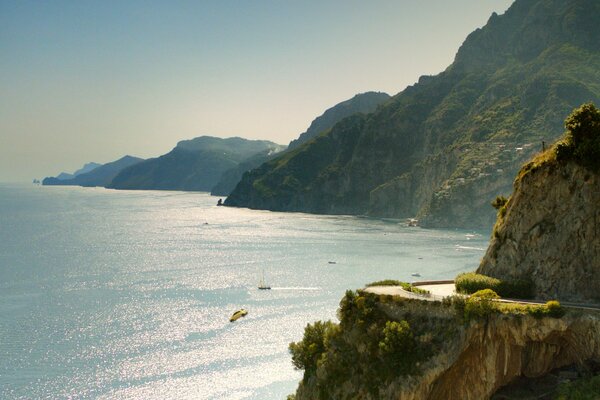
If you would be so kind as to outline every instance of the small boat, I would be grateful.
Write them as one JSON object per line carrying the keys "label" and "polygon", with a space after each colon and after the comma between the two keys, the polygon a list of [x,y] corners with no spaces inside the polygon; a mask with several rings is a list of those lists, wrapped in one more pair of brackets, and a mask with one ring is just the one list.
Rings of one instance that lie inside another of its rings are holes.
{"label": "small boat", "polygon": [[411,218],[407,219],[407,226],[410,227],[417,227],[418,225],[418,220],[414,218]]}
{"label": "small boat", "polygon": [[328,261],[328,264],[337,264],[337,262],[335,261]]}
{"label": "small boat", "polygon": [[236,311],[235,311],[230,318],[230,322],[234,322],[238,320],[239,318],[244,317],[248,314],[247,310],[243,309],[241,309]]}
{"label": "small boat", "polygon": [[412,272],[411,276],[416,277],[421,277],[421,274],[417,272],[413,273]]}
{"label": "small boat", "polygon": [[261,279],[259,282],[258,287],[259,290],[270,290],[271,288],[270,286],[265,283],[264,275],[264,271],[263,271]]}

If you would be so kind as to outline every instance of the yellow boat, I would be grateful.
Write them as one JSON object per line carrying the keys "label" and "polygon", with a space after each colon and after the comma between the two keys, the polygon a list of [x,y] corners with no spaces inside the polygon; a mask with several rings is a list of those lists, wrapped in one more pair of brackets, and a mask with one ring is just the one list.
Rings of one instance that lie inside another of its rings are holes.
{"label": "yellow boat", "polygon": [[233,313],[233,314],[230,318],[230,322],[234,322],[240,318],[246,316],[248,313],[245,309],[241,309],[237,311]]}

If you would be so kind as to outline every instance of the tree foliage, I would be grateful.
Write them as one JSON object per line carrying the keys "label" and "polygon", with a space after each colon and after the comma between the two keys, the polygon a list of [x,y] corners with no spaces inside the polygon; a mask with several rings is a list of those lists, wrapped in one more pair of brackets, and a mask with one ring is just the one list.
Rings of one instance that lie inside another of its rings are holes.
{"label": "tree foliage", "polygon": [[289,346],[289,350],[292,355],[292,363],[295,368],[304,370],[307,372],[313,372],[317,369],[317,364],[322,354],[326,351],[326,347],[325,343],[328,333],[335,329],[335,324],[330,321],[318,321],[313,324],[308,324],[305,329],[303,339],[299,342],[292,342]]}
{"label": "tree foliage", "polygon": [[595,171],[600,170],[600,111],[591,103],[586,103],[571,113],[564,123],[567,130],[565,139],[556,146],[556,156],[559,161],[563,161],[572,159],[582,165]]}

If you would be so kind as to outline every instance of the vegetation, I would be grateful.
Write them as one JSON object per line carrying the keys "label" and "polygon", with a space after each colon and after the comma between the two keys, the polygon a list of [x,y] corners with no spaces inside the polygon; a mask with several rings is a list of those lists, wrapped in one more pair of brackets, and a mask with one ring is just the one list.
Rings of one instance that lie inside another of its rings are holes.
{"label": "vegetation", "polygon": [[[561,118],[584,101],[600,101],[600,61],[595,30],[586,28],[600,19],[600,9],[556,0],[526,2],[470,35],[459,50],[454,63],[440,75],[421,78],[418,83],[401,92],[365,118],[350,117],[343,120],[291,152],[245,176],[228,200],[230,204],[250,207],[323,213],[367,213],[378,216],[401,217],[418,215],[431,226],[479,226],[493,223],[494,215],[487,201],[496,193],[509,192],[518,167],[542,146],[542,141],[550,143],[561,136]],[[584,159],[593,160],[596,146],[586,146]],[[286,176],[293,176],[301,184],[285,186]]]}
{"label": "vegetation", "polygon": [[290,344],[289,349],[292,355],[292,363],[295,368],[304,370],[308,372],[315,372],[318,362],[325,350],[325,341],[328,334],[335,329],[335,325],[330,321],[323,322],[318,321],[313,324],[308,324],[305,329],[302,341]]}
{"label": "vegetation", "polygon": [[485,318],[498,310],[497,305],[494,301],[500,298],[492,289],[483,289],[472,294],[466,301],[464,307],[464,316],[465,320]]}
{"label": "vegetation", "polygon": [[[340,390],[342,382],[353,381],[360,387],[366,388],[367,393],[353,394],[358,398],[380,398],[379,390],[400,377],[419,374],[423,363],[442,348],[444,343],[457,333],[461,320],[456,318],[452,308],[439,302],[426,302],[389,296],[376,295],[361,291],[348,291],[340,303],[338,314],[340,321],[338,325],[328,322],[318,322],[308,326],[301,342],[290,344],[294,367],[304,369],[304,382],[316,380],[320,399],[336,398],[335,391]],[[420,313],[413,307],[418,304],[418,309],[424,306],[446,311],[447,318],[435,318],[427,313]],[[390,310],[394,310],[395,318],[390,317]],[[318,374],[314,366],[318,366]]]}
{"label": "vegetation", "polygon": [[563,316],[565,311],[558,301],[554,300],[549,301],[545,304],[530,304],[506,303],[495,301],[501,298],[495,292],[489,289],[485,289],[474,293],[465,300],[461,301],[455,306],[458,311],[462,310],[465,322],[478,319],[484,319],[493,314],[530,315],[536,318],[550,317],[553,318],[559,318]]}
{"label": "vegetation", "polygon": [[508,199],[504,196],[497,196],[495,200],[491,203],[494,208],[498,210],[499,210],[505,206],[508,201]]}
{"label": "vegetation", "polygon": [[379,343],[379,349],[383,358],[390,360],[390,367],[395,369],[402,375],[411,373],[414,369],[414,365],[418,361],[419,356],[415,351],[418,347],[413,334],[407,321],[403,320],[401,321],[386,321],[385,326],[383,330],[382,339]]}
{"label": "vegetation", "polygon": [[366,287],[379,286],[400,286],[404,290],[417,294],[429,294],[430,292],[426,290],[420,288],[409,283],[397,280],[387,279],[388,280],[377,281],[367,284]]}
{"label": "vegetation", "polygon": [[555,399],[558,400],[597,400],[600,395],[600,375],[576,380],[572,382],[566,382],[559,385],[558,394]]}
{"label": "vegetation", "polygon": [[559,161],[573,160],[586,167],[594,171],[600,170],[600,111],[591,103],[587,103],[572,112],[570,116],[566,119],[565,124],[567,131],[564,139],[556,147],[556,156]]}
{"label": "vegetation", "polygon": [[258,154],[280,151],[283,147],[272,142],[256,140],[249,140],[235,137],[224,139],[207,136],[202,136],[193,139],[179,142],[175,148],[168,153],[156,158],[149,159],[123,169],[113,178],[109,186],[116,189],[141,189],[210,191],[219,181],[223,173],[235,168],[242,162]]}
{"label": "vegetation", "polygon": [[529,299],[534,297],[534,288],[532,282],[520,280],[512,281],[503,281],[499,279],[480,274],[470,272],[459,274],[455,279],[455,283],[457,292],[467,294],[471,294],[484,289],[491,289],[502,297],[507,298]]}
{"label": "vegetation", "polygon": [[555,301],[537,305],[528,305],[498,302],[499,297],[493,290],[483,289],[469,297],[459,296],[448,297],[441,302],[424,301],[348,290],[341,302],[338,310],[339,324],[319,321],[306,327],[302,341],[290,344],[293,366],[304,371],[303,384],[309,384],[317,389],[317,399],[343,398],[339,391],[344,389],[344,383],[353,382],[354,387],[364,391],[352,393],[353,398],[377,399],[382,397],[381,390],[404,380],[409,376],[418,376],[429,359],[444,349],[445,345],[470,323],[486,319],[496,314],[531,315],[537,318],[548,317],[558,318],[564,314],[563,308]]}

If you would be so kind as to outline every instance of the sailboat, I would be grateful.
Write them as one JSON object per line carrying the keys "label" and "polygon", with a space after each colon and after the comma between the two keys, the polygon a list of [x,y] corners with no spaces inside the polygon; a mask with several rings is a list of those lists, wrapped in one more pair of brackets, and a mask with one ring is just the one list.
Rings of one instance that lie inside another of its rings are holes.
{"label": "sailboat", "polygon": [[264,272],[264,270],[263,270],[261,279],[259,282],[258,289],[261,290],[270,290],[271,288],[270,286],[265,283]]}

